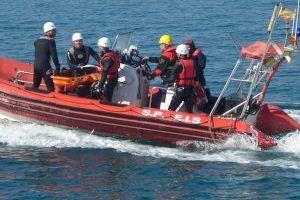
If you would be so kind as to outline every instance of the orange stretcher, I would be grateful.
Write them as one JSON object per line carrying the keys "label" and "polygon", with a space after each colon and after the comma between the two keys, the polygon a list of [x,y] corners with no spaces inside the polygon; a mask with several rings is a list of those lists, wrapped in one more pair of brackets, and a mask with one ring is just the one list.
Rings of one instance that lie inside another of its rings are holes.
{"label": "orange stretcher", "polygon": [[89,85],[99,80],[100,80],[101,76],[100,73],[91,73],[93,74],[89,74],[75,77],[55,76],[51,76],[55,85],[61,89],[66,90],[68,91],[73,90],[79,86],[84,85]]}
{"label": "orange stretcher", "polygon": [[76,75],[70,76],[70,71],[65,72],[58,76],[51,76],[55,85],[56,86],[62,91],[71,91],[77,88],[78,87],[83,86],[90,85],[97,81],[101,79],[101,74],[95,69],[97,68],[92,68],[88,67],[90,68],[83,68],[84,70],[80,72],[82,73],[77,73]]}

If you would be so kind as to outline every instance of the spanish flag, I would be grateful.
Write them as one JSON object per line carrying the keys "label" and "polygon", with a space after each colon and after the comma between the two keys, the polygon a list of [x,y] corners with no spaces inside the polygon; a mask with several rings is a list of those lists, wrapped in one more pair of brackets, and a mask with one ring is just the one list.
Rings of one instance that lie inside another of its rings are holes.
{"label": "spanish flag", "polygon": [[294,19],[296,15],[295,11],[293,10],[291,10],[287,8],[283,7],[279,13],[279,17],[283,19],[284,20],[290,21]]}

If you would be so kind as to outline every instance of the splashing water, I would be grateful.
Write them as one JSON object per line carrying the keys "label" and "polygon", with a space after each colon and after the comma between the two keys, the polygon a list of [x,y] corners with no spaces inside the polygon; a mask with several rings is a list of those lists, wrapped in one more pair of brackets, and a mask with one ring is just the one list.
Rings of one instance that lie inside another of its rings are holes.
{"label": "splashing water", "polygon": [[299,156],[300,158],[300,145],[299,147],[300,141],[300,134],[299,130],[294,132],[289,133],[283,137],[277,140],[278,145],[277,148],[278,151],[283,152],[294,153],[294,154]]}
{"label": "splashing water", "polygon": [[[31,146],[41,148],[55,147],[58,148],[94,148],[105,149],[110,148],[120,152],[124,152],[139,156],[149,156],[159,158],[163,157],[172,159],[183,160],[218,161],[219,162],[232,162],[244,164],[251,163],[266,166],[276,166],[286,168],[300,168],[300,162],[289,157],[299,158],[300,148],[298,144],[300,143],[300,136],[298,131],[290,133],[282,138],[278,139],[278,146],[272,150],[262,151],[257,147],[255,138],[251,138],[241,135],[236,135],[223,144],[199,143],[194,143],[198,151],[189,152],[183,147],[191,144],[180,144],[178,148],[159,147],[155,146],[140,144],[127,140],[121,140],[109,137],[102,137],[96,136],[91,133],[84,132],[79,130],[69,129],[34,123],[17,122],[6,120],[0,120],[0,129],[5,130],[0,133],[0,142],[4,145],[16,147],[17,146]],[[275,154],[281,154],[281,156],[269,157]],[[286,153],[289,155],[287,159]]]}

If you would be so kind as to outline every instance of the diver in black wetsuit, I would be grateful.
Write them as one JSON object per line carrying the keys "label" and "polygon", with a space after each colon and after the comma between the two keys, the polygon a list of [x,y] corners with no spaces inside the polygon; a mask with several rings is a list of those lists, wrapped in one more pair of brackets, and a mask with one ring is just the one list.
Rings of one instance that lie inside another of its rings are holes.
{"label": "diver in black wetsuit", "polygon": [[98,65],[100,58],[99,56],[91,47],[83,45],[83,37],[81,33],[75,33],[72,35],[72,39],[73,45],[69,50],[67,53],[67,61],[70,68],[71,69],[76,69],[76,67],[81,66],[87,65],[89,63],[89,59],[91,55],[97,62]]}
{"label": "diver in black wetsuit", "polygon": [[[40,85],[43,78],[48,90],[49,91],[54,91],[54,84],[52,78],[51,80],[51,75],[58,75],[60,69],[60,65],[57,54],[56,44],[54,39],[56,35],[56,28],[53,22],[46,22],[43,27],[44,31],[44,35],[38,39],[34,42],[35,50],[34,70],[33,81],[33,88],[37,90]],[[50,60],[51,58],[56,68],[53,73],[53,71],[51,65]]]}

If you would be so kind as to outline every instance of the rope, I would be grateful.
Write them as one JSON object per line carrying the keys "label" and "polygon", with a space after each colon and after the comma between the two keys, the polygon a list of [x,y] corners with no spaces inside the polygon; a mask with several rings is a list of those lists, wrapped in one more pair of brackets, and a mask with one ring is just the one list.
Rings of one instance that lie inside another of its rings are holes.
{"label": "rope", "polygon": [[[104,105],[100,103],[97,104],[93,102],[90,102],[90,104],[102,109],[106,111],[118,113],[123,112],[135,111],[133,109],[129,108],[126,110],[118,110],[114,111],[110,109],[107,109],[104,107],[100,105]],[[115,105],[110,105],[113,106]]]}
{"label": "rope", "polygon": [[30,94],[33,94],[40,97],[44,97],[56,99],[66,102],[79,104],[84,105],[93,105],[102,109],[106,111],[115,112],[123,112],[134,111],[130,108],[126,110],[119,110],[115,111],[108,109],[104,108],[104,106],[101,106],[100,102],[99,104],[89,101],[90,102],[84,102],[72,101],[61,98],[56,95],[55,95],[54,91],[53,93],[46,94],[42,94],[37,92],[29,91],[31,90],[26,90],[21,86],[7,83],[6,81],[0,80],[1,83],[5,84],[18,89],[21,90],[23,90]]}
{"label": "rope", "polygon": [[[183,124],[187,124],[187,123],[183,121],[179,121],[181,120],[175,118],[173,114],[168,114],[170,115],[163,117],[166,118],[171,118],[175,121],[179,122]],[[207,121],[201,122],[198,124],[203,124],[208,122],[208,119]]]}
{"label": "rope", "polygon": [[[49,94],[45,95],[43,95],[39,93],[26,90],[26,92],[42,97],[52,98],[61,100],[61,101],[73,103],[88,105],[93,105],[103,110],[116,113],[127,112],[133,112],[141,116],[146,117],[148,116],[141,115],[143,114],[130,107],[127,109],[121,110],[113,110],[105,108],[105,106],[102,106],[102,104],[89,101],[90,102],[83,102],[85,103],[71,101],[60,98],[59,97],[54,94],[56,93],[51,94],[51,97]],[[170,118],[174,119],[173,120],[178,122],[182,124],[186,124],[187,123],[175,118],[173,114],[168,114],[170,115],[164,116],[165,119]],[[17,88],[21,90],[23,90],[25,89],[21,87],[17,85],[18,86],[8,84],[7,82],[0,80],[0,82]],[[208,123],[208,119],[207,121],[203,121],[198,124],[203,124]],[[149,118],[151,118],[150,116]],[[299,104],[300,106],[300,103]]]}
{"label": "rope", "polygon": [[300,102],[292,102],[278,101],[274,101],[272,102],[265,102],[268,104],[274,104],[289,105],[300,105]]}
{"label": "rope", "polygon": [[26,91],[27,92],[31,94],[34,94],[38,96],[51,98],[55,98],[54,94],[52,94],[52,96],[50,96],[48,95],[52,93],[47,94],[43,95],[41,93],[33,92],[29,90],[24,90],[26,89],[22,87],[15,83],[17,85],[11,84],[9,84],[14,82],[7,83],[9,82],[1,80],[0,80],[0,82],[6,85],[9,85],[11,87],[17,88],[17,89]]}

